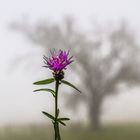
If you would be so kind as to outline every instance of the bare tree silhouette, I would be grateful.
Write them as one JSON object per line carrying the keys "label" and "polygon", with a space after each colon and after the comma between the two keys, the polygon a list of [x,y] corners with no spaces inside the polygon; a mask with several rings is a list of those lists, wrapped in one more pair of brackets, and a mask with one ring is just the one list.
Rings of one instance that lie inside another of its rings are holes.
{"label": "bare tree silhouette", "polygon": [[[123,85],[129,88],[134,86],[138,86],[140,83],[140,70],[139,47],[136,42],[134,35],[130,32],[125,24],[122,24],[118,29],[114,29],[107,34],[105,34],[105,44],[102,38],[95,39],[96,36],[91,36],[86,33],[76,29],[72,21],[68,17],[63,24],[54,24],[46,22],[40,22],[35,25],[23,24],[15,24],[12,26],[16,29],[21,31],[26,34],[31,41],[40,45],[46,52],[50,48],[71,48],[72,52],[76,58],[76,62],[77,60],[79,65],[74,67],[75,71],[73,72],[77,72],[81,81],[81,88],[83,88],[83,95],[77,98],[76,94],[69,98],[69,103],[73,105],[80,102],[83,102],[87,104],[89,112],[90,127],[94,130],[98,129],[100,125],[100,119],[102,104],[105,98],[110,95],[115,95],[118,91],[120,89],[120,85]],[[107,47],[109,49],[106,51]]]}

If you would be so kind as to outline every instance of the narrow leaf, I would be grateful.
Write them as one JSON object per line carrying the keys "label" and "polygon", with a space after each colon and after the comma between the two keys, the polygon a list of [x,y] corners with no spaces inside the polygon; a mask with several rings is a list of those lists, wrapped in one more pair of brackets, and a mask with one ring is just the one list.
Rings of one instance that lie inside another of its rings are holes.
{"label": "narrow leaf", "polygon": [[59,115],[60,111],[61,110],[57,109],[57,118]]}
{"label": "narrow leaf", "polygon": [[53,120],[55,120],[55,117],[54,117],[50,114],[46,112],[42,111],[43,114]]}
{"label": "narrow leaf", "polygon": [[52,93],[52,94],[55,98],[55,94],[54,90],[45,88],[46,89],[40,89],[34,90],[34,92],[41,91],[46,91]]}
{"label": "narrow leaf", "polygon": [[39,85],[43,85],[52,83],[56,80],[53,78],[49,78],[51,79],[47,79],[35,82],[32,84]]}
{"label": "narrow leaf", "polygon": [[71,119],[68,118],[58,118],[58,121],[67,121]]}
{"label": "narrow leaf", "polygon": [[76,87],[72,84],[67,81],[63,80],[61,80],[61,83],[63,83],[75,89],[81,93],[81,91]]}
{"label": "narrow leaf", "polygon": [[67,125],[63,122],[59,120],[57,120],[59,123],[65,126]]}

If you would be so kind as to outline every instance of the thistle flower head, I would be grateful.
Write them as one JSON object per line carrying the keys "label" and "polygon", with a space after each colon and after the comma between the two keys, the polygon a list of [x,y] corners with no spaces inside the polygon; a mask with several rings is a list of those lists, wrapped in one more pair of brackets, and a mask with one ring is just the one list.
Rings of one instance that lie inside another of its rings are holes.
{"label": "thistle flower head", "polygon": [[66,68],[69,64],[73,62],[72,57],[74,56],[69,57],[69,49],[67,52],[63,50],[56,51],[55,48],[52,52],[52,50],[50,51],[51,55],[52,56],[48,57],[44,56],[43,59],[44,57],[44,63],[47,65],[43,67],[45,67],[49,68],[51,70],[55,73],[56,73],[56,74],[60,72],[64,69],[66,69]]}

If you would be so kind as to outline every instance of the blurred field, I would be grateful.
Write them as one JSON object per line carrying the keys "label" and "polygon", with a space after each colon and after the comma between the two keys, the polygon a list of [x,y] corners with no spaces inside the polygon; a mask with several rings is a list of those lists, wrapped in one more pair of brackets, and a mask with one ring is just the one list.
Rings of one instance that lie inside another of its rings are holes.
{"label": "blurred field", "polygon": [[[111,124],[113,125],[108,125],[103,127],[100,131],[94,132],[94,133],[88,130],[81,127],[79,129],[76,127],[73,128],[75,129],[71,129],[63,130],[62,139],[63,140],[140,140],[140,124],[119,124],[115,125]],[[47,129],[49,128],[42,126],[32,126],[28,127],[19,126],[15,127],[9,127],[1,128],[0,131],[0,140],[53,140],[53,134],[50,133],[52,129],[52,128]]]}

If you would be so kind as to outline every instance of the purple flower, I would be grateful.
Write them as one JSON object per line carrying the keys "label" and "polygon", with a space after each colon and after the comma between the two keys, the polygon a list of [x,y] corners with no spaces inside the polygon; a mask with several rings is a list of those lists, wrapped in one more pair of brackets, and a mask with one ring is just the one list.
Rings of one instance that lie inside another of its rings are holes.
{"label": "purple flower", "polygon": [[47,65],[43,67],[45,67],[49,68],[51,70],[56,73],[58,73],[62,71],[62,70],[67,68],[65,67],[74,61],[72,59],[73,56],[72,55],[69,59],[68,57],[69,53],[69,49],[67,52],[63,50],[56,51],[55,48],[53,51],[49,51],[51,52],[51,56],[49,57],[43,56],[45,57],[43,57],[45,61],[43,62]]}

